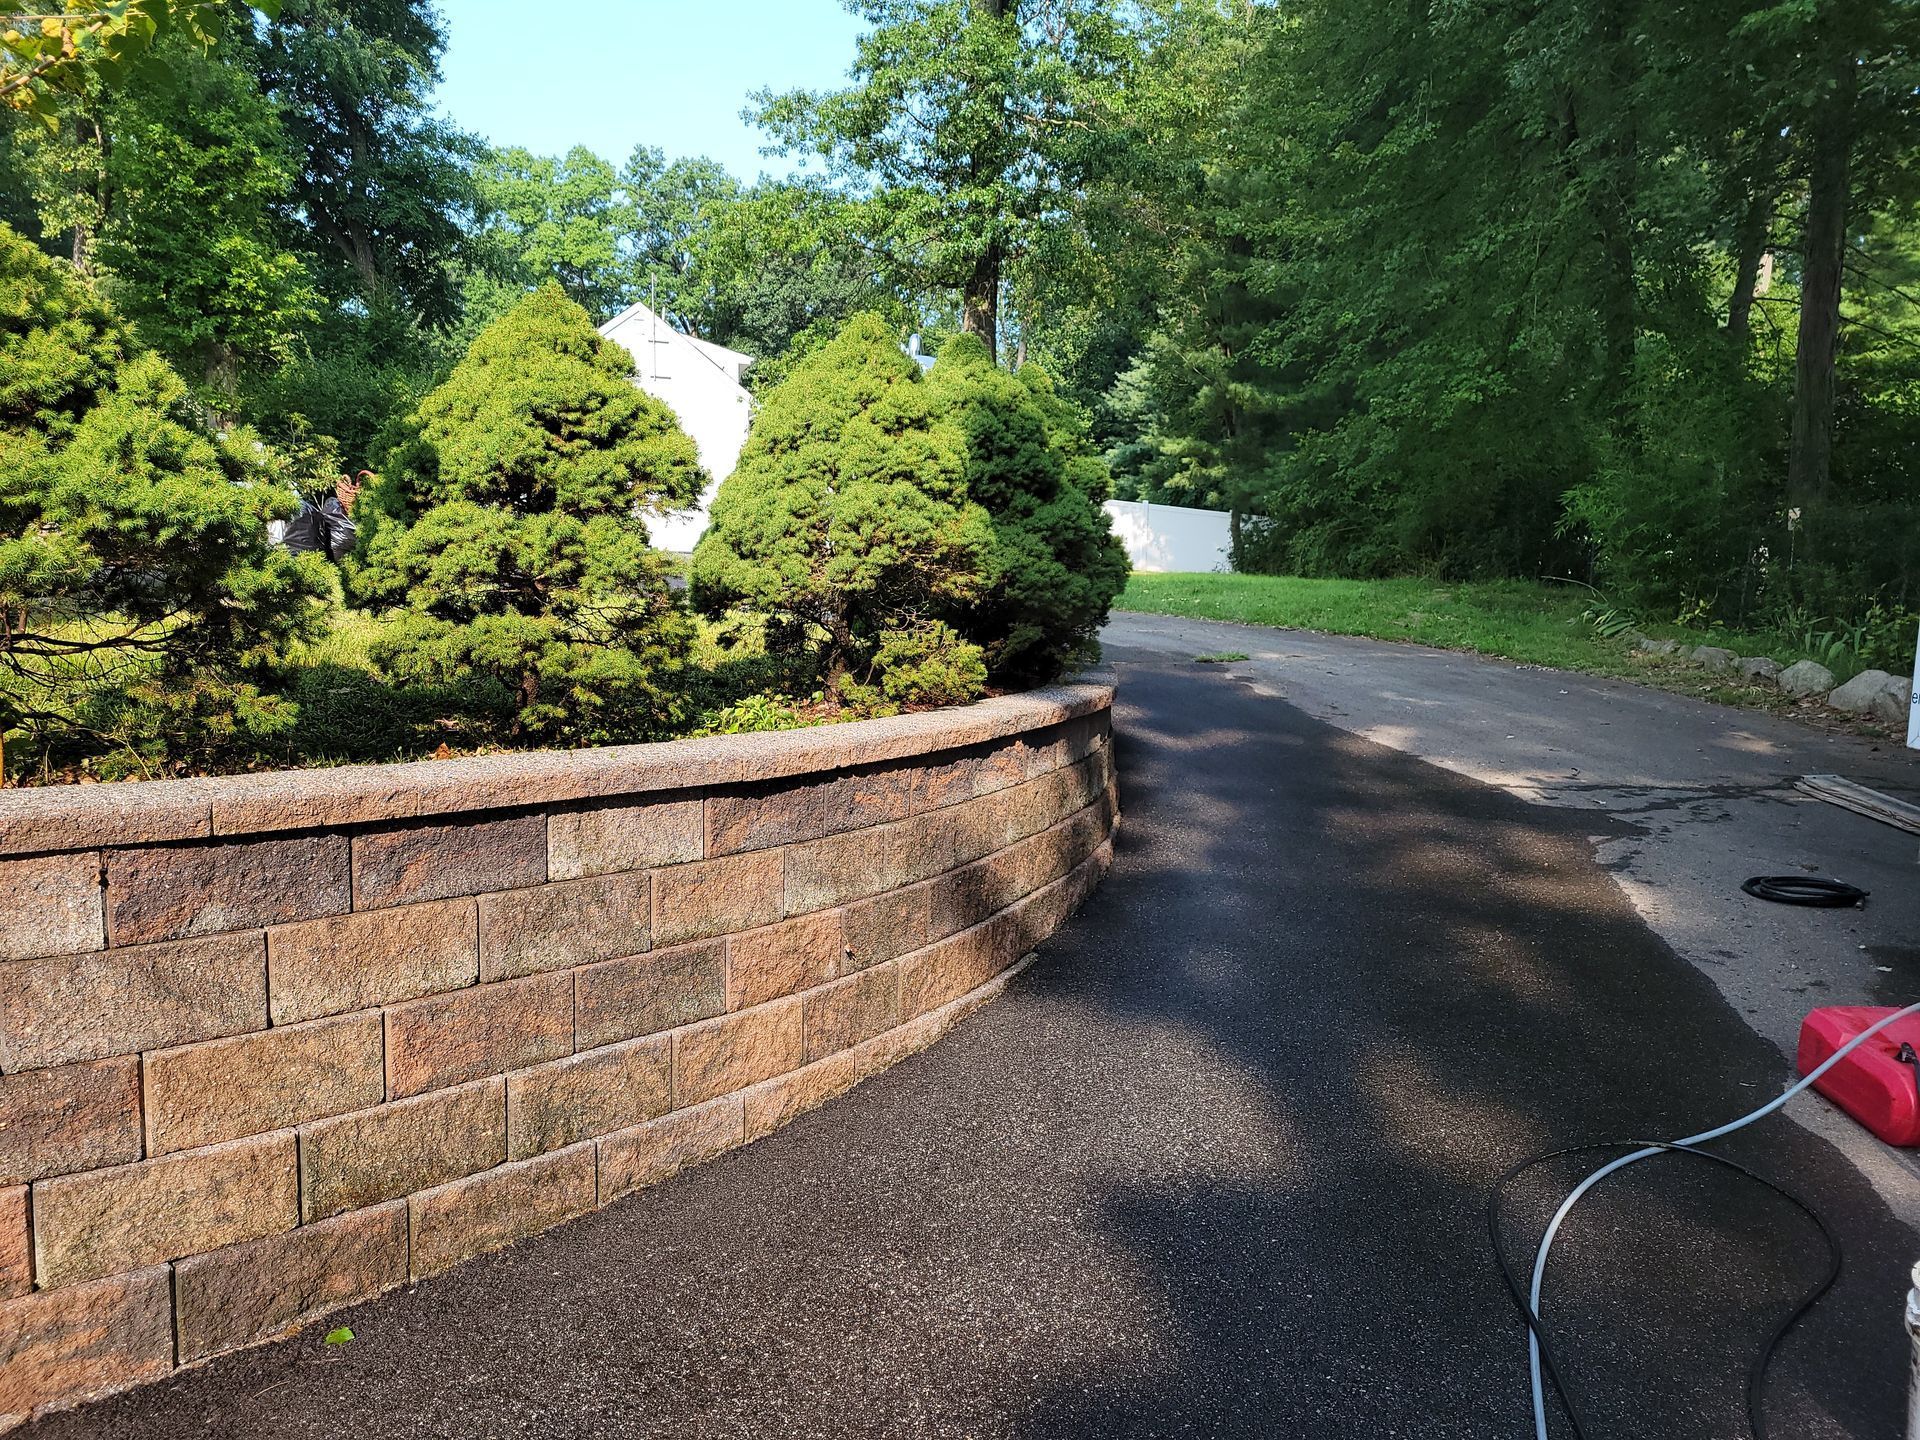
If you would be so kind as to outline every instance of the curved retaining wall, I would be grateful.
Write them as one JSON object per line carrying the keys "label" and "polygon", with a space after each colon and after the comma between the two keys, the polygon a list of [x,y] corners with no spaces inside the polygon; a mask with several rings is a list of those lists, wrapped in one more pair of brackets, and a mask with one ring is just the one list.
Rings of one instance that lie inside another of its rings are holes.
{"label": "curved retaining wall", "polygon": [[930,1041],[1002,982],[1004,969],[1063,921],[1106,873],[1116,812],[1107,685],[1082,682],[945,712],[770,735],[177,782],[0,792],[0,1424],[165,1375],[575,1216],[768,1132]]}

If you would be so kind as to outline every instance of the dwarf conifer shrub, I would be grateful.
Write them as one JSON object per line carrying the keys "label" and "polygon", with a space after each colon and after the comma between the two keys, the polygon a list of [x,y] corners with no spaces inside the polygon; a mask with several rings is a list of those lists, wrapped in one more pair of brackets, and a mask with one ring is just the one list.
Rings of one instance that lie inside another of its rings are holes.
{"label": "dwarf conifer shrub", "polygon": [[962,609],[982,593],[983,562],[993,541],[984,511],[967,497],[963,438],[936,415],[929,388],[884,321],[866,314],[851,321],[835,339],[798,362],[786,379],[765,396],[737,469],[719,488],[709,527],[693,553],[692,586],[696,604],[716,615],[738,605],[765,613],[789,633],[817,646],[828,691],[839,697],[849,678],[870,675],[883,635],[911,630],[941,611]]}
{"label": "dwarf conifer shrub", "polygon": [[361,598],[399,611],[372,649],[376,662],[400,682],[476,686],[506,708],[513,736],[601,741],[664,733],[678,714],[675,680],[684,664],[691,626],[668,588],[669,562],[649,544],[643,516],[692,505],[706,482],[694,447],[666,406],[634,386],[630,355],[598,334],[584,310],[551,284],[524,300],[480,334],[448,380],[422,400],[410,422],[413,434],[366,496],[355,588]]}
{"label": "dwarf conifer shrub", "polygon": [[996,367],[978,337],[962,335],[947,341],[927,380],[936,414],[959,431],[964,443],[964,475],[968,495],[989,518],[991,536],[976,597],[945,613],[963,637],[981,647],[994,680],[1011,684],[1044,683],[1088,653],[1128,575],[1128,560],[1102,507],[1110,489],[1104,464],[1090,450],[1081,420],[1036,366],[1026,366],[1016,375]]}
{"label": "dwarf conifer shrub", "polygon": [[246,431],[208,432],[179,377],[156,355],[132,355],[122,324],[73,270],[0,225],[0,645],[0,733],[27,740],[28,758],[63,763],[112,754],[131,769],[150,769],[171,759],[213,760],[230,744],[249,752],[293,723],[292,709],[263,687],[291,641],[311,633],[324,611],[312,602],[326,590],[322,561],[291,556],[267,543],[267,524],[297,509],[297,499],[275,480],[272,454]]}

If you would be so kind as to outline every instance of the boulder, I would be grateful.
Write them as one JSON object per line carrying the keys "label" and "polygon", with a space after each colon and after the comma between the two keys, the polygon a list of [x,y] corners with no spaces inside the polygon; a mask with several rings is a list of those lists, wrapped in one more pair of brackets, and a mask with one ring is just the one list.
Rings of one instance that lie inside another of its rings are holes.
{"label": "boulder", "polygon": [[1835,677],[1827,667],[1811,660],[1803,660],[1786,668],[1775,679],[1781,689],[1791,694],[1803,696],[1819,694],[1824,695],[1835,687]]}
{"label": "boulder", "polygon": [[1911,704],[1912,682],[1910,677],[1892,675],[1881,670],[1871,669],[1862,672],[1829,693],[1828,703],[1835,708],[1893,723],[1905,721]]}
{"label": "boulder", "polygon": [[1757,682],[1769,682],[1776,681],[1782,671],[1782,665],[1769,657],[1741,657],[1736,663],[1736,669],[1742,675]]}
{"label": "boulder", "polygon": [[1679,644],[1673,640],[1651,639],[1643,637],[1635,642],[1636,649],[1645,653],[1664,656],[1676,654],[1680,648]]}
{"label": "boulder", "polygon": [[1724,648],[1712,646],[1699,646],[1688,652],[1688,659],[1714,673],[1727,673],[1732,671],[1739,657],[1732,651]]}

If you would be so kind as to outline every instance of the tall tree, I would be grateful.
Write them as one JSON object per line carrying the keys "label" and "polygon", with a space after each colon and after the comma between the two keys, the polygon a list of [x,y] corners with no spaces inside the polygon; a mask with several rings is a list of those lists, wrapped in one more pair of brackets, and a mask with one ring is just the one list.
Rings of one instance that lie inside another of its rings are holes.
{"label": "tall tree", "polygon": [[1091,0],[845,0],[873,28],[859,40],[850,88],[831,92],[756,93],[751,113],[787,153],[815,151],[856,186],[884,198],[890,250],[905,277],[960,293],[962,330],[978,335],[993,354],[1000,340],[1002,283],[1008,267],[1028,253],[1038,232],[1065,222],[1075,190],[1105,145],[1131,48],[1114,7]]}

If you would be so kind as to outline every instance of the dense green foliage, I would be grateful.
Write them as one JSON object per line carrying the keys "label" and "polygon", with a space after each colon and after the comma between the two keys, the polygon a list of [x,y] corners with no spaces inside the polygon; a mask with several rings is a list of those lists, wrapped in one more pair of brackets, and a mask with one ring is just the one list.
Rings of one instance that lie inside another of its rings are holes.
{"label": "dense green foliage", "polygon": [[[4,302],[7,519],[15,555],[82,528],[71,468],[118,445],[153,494],[226,474],[259,519],[373,469],[350,594],[386,617],[332,613],[328,639],[303,644],[293,579],[268,583],[220,654],[133,667],[224,676],[217,728],[279,735],[279,752],[389,754],[432,737],[634,736],[683,723],[728,730],[941,699],[1052,676],[1087,649],[1123,570],[1098,505],[1114,494],[1229,510],[1242,569],[1446,583],[1577,579],[1638,623],[1744,626],[1892,664],[1920,609],[1920,10],[1906,0],[1490,0],[1469,12],[1405,0],[843,0],[866,23],[842,87],[753,97],[772,148],[814,167],[754,181],[636,140],[624,160],[488,147],[431,107],[450,22],[429,0],[284,0],[280,5],[60,0],[74,51],[29,35],[1,47],[0,218],[61,264]],[[762,413],[692,577],[713,624],[691,669],[678,669],[691,622],[663,588],[641,515],[692,497],[693,458],[590,328],[642,300],[687,334],[747,353]],[[103,579],[61,624],[135,623]],[[114,720],[129,750],[149,755],[181,741]],[[939,362],[926,377],[900,348],[916,332]]]}
{"label": "dense green foliage", "polygon": [[403,607],[399,620],[373,646],[373,658],[402,682],[447,686],[478,679],[511,698],[511,733],[595,740],[661,733],[676,711],[670,683],[683,664],[690,631],[669,593],[667,562],[649,545],[643,515],[686,506],[706,483],[693,446],[664,405],[635,388],[628,353],[598,335],[587,315],[554,285],[525,299],[481,333],[448,380],[425,397],[410,420],[414,434],[378,487],[362,500],[362,554],[355,587],[371,604]]}
{"label": "dense green foliage", "polygon": [[694,551],[691,578],[695,602],[712,614],[743,604],[791,625],[789,644],[819,646],[829,693],[843,695],[851,674],[869,669],[877,650],[892,633],[915,629],[947,610],[975,602],[983,590],[983,562],[991,543],[989,517],[968,499],[962,434],[938,417],[929,387],[883,320],[860,315],[766,395],[738,467],[719,487],[709,528]]}
{"label": "dense green foliage", "polygon": [[949,615],[960,634],[981,646],[994,678],[1008,684],[1052,680],[1074,659],[1087,655],[1128,572],[1126,556],[1100,507],[1107,494],[1106,468],[1090,454],[1076,417],[1058,401],[1044,372],[1031,365],[1015,375],[996,367],[977,338],[964,334],[949,342],[928,377],[935,412],[959,430],[965,447],[964,476],[968,497],[985,511],[992,532],[979,593]]}
{"label": "dense green foliage", "polygon": [[292,642],[311,632],[317,613],[309,602],[325,588],[317,560],[295,558],[267,544],[266,523],[291,511],[291,496],[273,483],[272,456],[246,432],[204,433],[187,403],[185,385],[158,356],[127,354],[124,328],[69,270],[0,226],[0,582],[0,733],[23,732],[44,756],[82,756],[111,745],[153,758],[189,752],[209,757],[258,744],[290,722],[289,712],[258,686]]}

